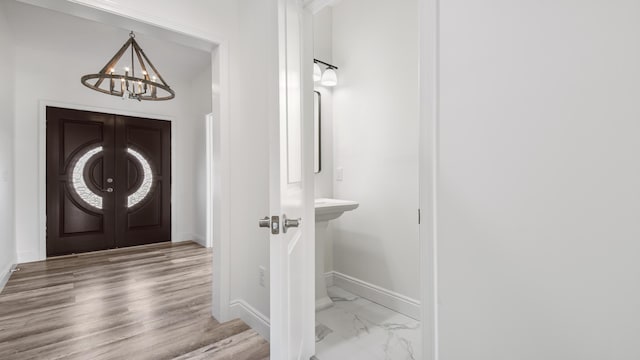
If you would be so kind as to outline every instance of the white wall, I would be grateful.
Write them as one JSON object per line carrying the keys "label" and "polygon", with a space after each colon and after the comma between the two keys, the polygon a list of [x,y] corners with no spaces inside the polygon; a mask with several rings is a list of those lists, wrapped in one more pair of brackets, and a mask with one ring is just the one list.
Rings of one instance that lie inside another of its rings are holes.
{"label": "white wall", "polygon": [[16,252],[14,232],[14,223],[13,206],[14,202],[13,161],[14,150],[13,133],[14,109],[14,95],[13,91],[14,81],[14,50],[13,35],[6,16],[5,4],[0,3],[0,48],[3,49],[0,58],[0,69],[4,69],[3,84],[0,88],[0,205],[0,290],[11,266],[16,262]]}
{"label": "white wall", "polygon": [[439,55],[440,68],[437,215],[439,327],[440,359],[513,360],[565,360],[640,359],[640,314],[640,160],[640,2],[623,0],[601,1],[490,1],[440,0]]}
{"label": "white wall", "polygon": [[[321,171],[315,175],[315,198],[334,198],[333,181],[334,183],[334,154],[333,131],[333,93],[332,88],[322,86],[318,81],[313,88],[321,94],[321,127],[320,131],[321,139]],[[333,37],[332,28],[333,26],[332,7],[328,6],[313,15],[313,34],[314,58],[331,64],[333,60]],[[333,221],[328,223],[324,254],[324,272],[329,272],[334,269],[333,262]],[[326,68],[322,65],[320,69],[324,70]]]}
{"label": "white wall", "polygon": [[[155,41],[148,37],[140,42],[159,70],[177,93],[176,99],[165,102],[142,102],[128,101],[89,90],[78,81],[82,75],[98,71],[127,38],[127,31],[25,5],[15,4],[15,19],[13,25],[19,38],[16,47],[16,114],[15,131],[16,153],[15,160],[16,200],[15,207],[18,260],[22,262],[39,260],[42,253],[37,217],[40,211],[38,194],[39,186],[39,101],[44,100],[109,109],[136,112],[152,118],[156,115],[172,117],[173,155],[173,198],[172,202],[174,241],[192,240],[204,237],[204,230],[197,227],[197,218],[205,215],[197,213],[196,194],[204,194],[204,183],[198,184],[202,189],[195,187],[194,179],[197,169],[204,166],[204,162],[197,165],[196,148],[204,147],[202,137],[196,137],[197,125],[204,121],[204,115],[210,111],[210,101],[196,108],[203,114],[197,115],[194,105],[194,99],[188,94],[197,87],[211,96],[211,86],[206,86],[206,82],[195,82],[190,78],[182,78],[177,74],[184,74],[170,66],[166,58],[151,55],[159,52],[166,43]],[[43,35],[37,24],[50,24],[52,17],[60,20],[55,26],[58,39]],[[212,77],[205,71],[209,84]],[[210,55],[202,54],[205,58],[210,59]],[[184,49],[189,54],[197,54]]]}
{"label": "white wall", "polygon": [[334,168],[343,168],[345,180],[334,182],[334,198],[358,201],[361,207],[334,221],[334,270],[414,299],[419,299],[419,251],[417,216],[418,202],[418,95],[418,60],[419,52],[417,2],[413,0],[390,1],[382,0],[346,0],[333,7],[333,62],[338,67],[339,85],[333,89]]}
{"label": "white wall", "polygon": [[[331,88],[322,86],[317,82],[314,90],[320,92],[321,96],[321,172],[315,175],[315,194],[316,198],[333,198],[333,192],[333,96]],[[332,41],[332,7],[327,7],[313,15],[313,24],[314,58],[325,62],[332,63],[333,42]],[[326,69],[322,65],[321,69]]]}
{"label": "white wall", "polygon": [[192,146],[194,166],[194,175],[192,180],[192,184],[194,191],[194,203],[195,207],[194,220],[194,236],[201,245],[206,246],[206,198],[205,194],[206,184],[206,126],[205,116],[212,112],[212,70],[211,66],[207,66],[198,74],[193,79],[187,92],[189,96],[188,102],[182,102],[188,106],[183,111],[190,114],[193,124],[191,128],[193,141]]}

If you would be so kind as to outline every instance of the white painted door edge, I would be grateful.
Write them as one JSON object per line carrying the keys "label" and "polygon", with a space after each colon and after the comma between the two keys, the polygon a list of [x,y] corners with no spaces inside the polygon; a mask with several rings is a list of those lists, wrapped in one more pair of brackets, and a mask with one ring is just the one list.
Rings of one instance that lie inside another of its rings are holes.
{"label": "white painted door edge", "polygon": [[424,360],[439,360],[438,337],[438,306],[437,302],[438,276],[437,258],[438,254],[437,239],[437,180],[439,97],[439,0],[418,0],[419,23],[420,33],[420,77],[419,81],[420,95],[419,186],[420,196],[421,222],[419,226],[420,254],[421,317],[422,329],[422,351]]}

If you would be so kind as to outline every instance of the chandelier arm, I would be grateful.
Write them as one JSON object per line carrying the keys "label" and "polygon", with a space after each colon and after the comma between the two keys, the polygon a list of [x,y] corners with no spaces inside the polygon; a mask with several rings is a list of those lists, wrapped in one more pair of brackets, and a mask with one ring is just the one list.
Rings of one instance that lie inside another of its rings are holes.
{"label": "chandelier arm", "polygon": [[[144,77],[147,79],[149,73],[148,72],[146,68],[145,63],[140,53],[141,50],[139,46],[135,40],[133,42],[133,49],[135,50],[137,57],[139,61],[140,62]],[[145,73],[148,75],[144,75]]]}
{"label": "chandelier arm", "polygon": [[[106,74],[107,71],[115,66],[126,50],[131,43],[132,39],[131,37],[122,47],[111,59],[103,68],[99,73]],[[104,79],[105,78],[99,78],[95,85],[95,87],[99,87]]]}
{"label": "chandelier arm", "polygon": [[157,76],[160,81],[166,86],[168,87],[169,86],[164,80],[161,75],[157,70],[153,64],[149,59],[144,52],[142,48],[138,47],[142,55]]}

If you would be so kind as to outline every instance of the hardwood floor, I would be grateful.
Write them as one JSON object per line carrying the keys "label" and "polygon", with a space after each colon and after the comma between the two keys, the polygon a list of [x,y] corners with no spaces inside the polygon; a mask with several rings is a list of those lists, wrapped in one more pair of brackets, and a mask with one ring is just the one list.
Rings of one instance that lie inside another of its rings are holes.
{"label": "hardwood floor", "polygon": [[108,359],[146,360],[173,359],[229,359],[248,360],[269,358],[269,344],[239,319],[221,324],[211,317],[211,276],[212,260],[211,251],[192,242],[175,244],[167,243],[60,257],[38,262],[19,265],[20,271],[14,273],[0,295],[0,360],[53,359],[75,359],[79,360]]}

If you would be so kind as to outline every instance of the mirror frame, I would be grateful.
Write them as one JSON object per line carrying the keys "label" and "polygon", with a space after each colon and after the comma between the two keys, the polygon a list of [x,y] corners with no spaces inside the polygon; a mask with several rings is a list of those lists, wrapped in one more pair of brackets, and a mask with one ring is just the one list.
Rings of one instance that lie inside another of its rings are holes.
{"label": "mirror frame", "polygon": [[[314,141],[317,142],[317,148],[315,143],[314,146],[314,160],[318,161],[317,162],[317,167],[314,163],[314,173],[319,174],[322,169],[322,142],[321,144],[322,136],[321,134],[322,130],[321,126],[322,122],[321,115],[322,114],[321,107],[322,102],[321,99],[321,93],[317,91],[314,91],[314,130],[316,129],[314,136]],[[317,107],[315,107],[317,98]],[[316,149],[318,153],[315,153]]]}

